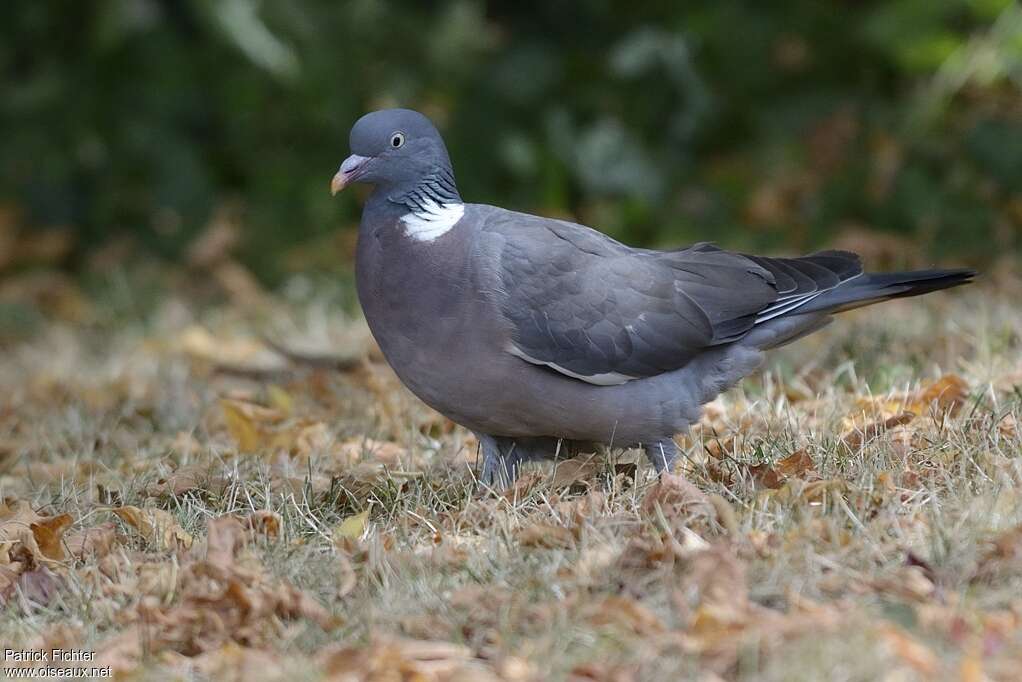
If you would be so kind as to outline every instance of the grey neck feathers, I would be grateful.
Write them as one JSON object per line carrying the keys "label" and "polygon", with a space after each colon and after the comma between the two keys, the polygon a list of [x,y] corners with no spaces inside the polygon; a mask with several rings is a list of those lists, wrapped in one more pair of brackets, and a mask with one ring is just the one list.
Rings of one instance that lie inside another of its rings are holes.
{"label": "grey neck feathers", "polygon": [[426,210],[430,205],[459,204],[464,203],[457,189],[452,169],[448,166],[439,168],[424,177],[415,185],[411,189],[398,191],[387,197],[389,201],[406,207],[413,212],[420,212]]}

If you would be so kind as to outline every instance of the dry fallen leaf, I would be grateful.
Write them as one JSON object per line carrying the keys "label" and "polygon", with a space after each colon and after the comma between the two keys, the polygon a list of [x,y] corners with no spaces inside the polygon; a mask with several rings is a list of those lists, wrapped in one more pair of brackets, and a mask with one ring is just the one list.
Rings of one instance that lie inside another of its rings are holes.
{"label": "dry fallen leaf", "polygon": [[208,465],[195,464],[179,468],[163,478],[158,479],[145,488],[146,495],[156,497],[167,495],[177,497],[195,489],[215,490],[223,487],[227,480],[223,476],[215,474]]}
{"label": "dry fallen leaf", "polygon": [[794,453],[778,461],[772,465],[764,464],[749,466],[748,469],[754,481],[768,489],[780,489],[789,478],[811,478],[815,476],[812,459],[803,448]]}
{"label": "dry fallen leaf", "polygon": [[78,530],[65,536],[64,543],[70,556],[80,560],[91,556],[102,558],[111,552],[123,537],[118,535],[116,524],[112,520],[98,525]]}
{"label": "dry fallen leaf", "polygon": [[690,527],[704,527],[714,524],[718,517],[716,508],[711,499],[696,486],[680,475],[663,473],[642,500],[640,508],[643,514],[648,517],[655,517],[662,513],[665,520],[675,529]]}
{"label": "dry fallen leaf", "polygon": [[223,399],[220,404],[228,430],[238,446],[239,452],[250,453],[257,451],[264,440],[263,435],[254,418],[255,406],[239,401]]}
{"label": "dry fallen leaf", "polygon": [[814,463],[812,459],[804,449],[800,449],[794,453],[778,461],[775,465],[778,473],[786,477],[801,477],[813,469]]}
{"label": "dry fallen leaf", "polygon": [[50,517],[31,524],[31,529],[40,550],[45,557],[51,559],[59,561],[64,560],[66,556],[62,544],[63,533],[69,528],[73,521],[72,517],[67,513],[54,517]]}
{"label": "dry fallen leaf", "polygon": [[161,509],[149,508],[143,509],[133,506],[125,506],[111,509],[114,513],[134,529],[150,544],[159,549],[171,549],[182,548],[187,549],[191,547],[193,539],[176,521],[171,514]]}
{"label": "dry fallen leaf", "polygon": [[260,452],[267,453],[285,452],[293,456],[309,456],[314,453],[326,450],[334,439],[325,423],[306,419],[294,419],[288,420],[284,411],[241,400],[223,399],[220,402],[225,424],[233,440],[237,443],[239,452],[249,454]]}
{"label": "dry fallen leaf", "polygon": [[184,330],[177,339],[177,345],[180,350],[194,361],[196,366],[217,369],[228,369],[258,374],[279,371],[287,367],[287,360],[256,339],[241,337],[217,338],[202,326],[193,326]]}
{"label": "dry fallen leaf", "polygon": [[573,547],[577,538],[576,532],[569,528],[544,522],[538,522],[526,526],[518,530],[516,537],[522,546],[545,548],[560,548],[564,549]]}
{"label": "dry fallen leaf", "polygon": [[914,400],[904,409],[919,414],[926,414],[930,412],[932,406],[936,406],[938,414],[946,413],[954,416],[964,404],[969,395],[969,387],[966,381],[957,375],[949,374],[923,387],[913,396]]}
{"label": "dry fallen leaf", "polygon": [[408,452],[405,448],[394,442],[384,441],[361,437],[356,437],[345,440],[336,447],[336,457],[346,466],[353,466],[364,459],[373,462],[378,462],[391,467],[397,467]]}
{"label": "dry fallen leaf", "polygon": [[589,617],[590,622],[596,625],[614,625],[632,630],[636,634],[646,636],[659,634],[666,631],[667,627],[657,615],[636,600],[628,597],[612,596],[595,605],[591,610]]}
{"label": "dry fallen leaf", "polygon": [[545,479],[544,475],[540,471],[532,470],[519,475],[515,481],[502,493],[502,497],[510,501],[517,501],[525,498],[531,490],[542,484]]}
{"label": "dry fallen leaf", "polygon": [[248,515],[245,520],[246,526],[251,530],[265,535],[269,538],[276,538],[280,536],[281,522],[281,518],[278,513],[267,510],[258,510]]}
{"label": "dry fallen leaf", "polygon": [[854,429],[842,436],[842,442],[853,450],[859,449],[863,444],[876,438],[887,431],[910,422],[916,417],[915,413],[906,411],[878,422],[872,422],[859,429]]}
{"label": "dry fallen leaf", "polygon": [[18,571],[23,570],[38,562],[61,562],[67,557],[62,544],[64,533],[74,520],[67,514],[50,517],[44,517],[35,512],[26,501],[18,500],[9,504],[0,501],[0,564],[11,564],[17,555],[22,554],[27,557],[28,565],[23,561],[19,562]]}
{"label": "dry fallen leaf", "polygon": [[[844,429],[850,435],[860,431],[867,434],[860,443],[875,437],[882,431],[910,421],[891,421],[897,419],[904,419],[906,415],[943,417],[945,415],[955,416],[968,398],[969,386],[960,376],[949,374],[922,386],[916,392],[900,393],[884,396],[861,397],[856,400],[857,412],[843,420]],[[888,423],[892,426],[882,426]]]}
{"label": "dry fallen leaf", "polygon": [[557,462],[549,485],[554,488],[570,487],[577,484],[587,484],[602,468],[601,463],[595,457],[579,457]]}
{"label": "dry fallen leaf", "polygon": [[356,540],[362,537],[366,530],[368,524],[369,514],[369,508],[360,513],[346,518],[333,530],[333,537],[338,540]]}

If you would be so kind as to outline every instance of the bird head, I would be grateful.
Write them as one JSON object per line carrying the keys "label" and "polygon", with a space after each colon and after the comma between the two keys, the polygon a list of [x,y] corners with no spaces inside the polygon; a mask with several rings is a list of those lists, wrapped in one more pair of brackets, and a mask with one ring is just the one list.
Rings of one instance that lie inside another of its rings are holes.
{"label": "bird head", "polygon": [[414,187],[431,176],[450,172],[450,160],[441,136],[429,119],[421,113],[406,109],[389,109],[369,113],[361,117],[352,128],[349,141],[352,155],[345,159],[331,181],[331,193],[335,194],[352,183],[365,183],[398,190]]}

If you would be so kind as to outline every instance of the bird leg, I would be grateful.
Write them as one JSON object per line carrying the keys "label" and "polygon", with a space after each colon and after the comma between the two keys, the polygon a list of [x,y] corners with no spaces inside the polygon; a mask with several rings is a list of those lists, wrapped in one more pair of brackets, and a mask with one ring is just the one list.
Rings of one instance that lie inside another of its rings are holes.
{"label": "bird leg", "polygon": [[484,434],[476,433],[482,454],[483,462],[480,480],[486,486],[507,486],[517,478],[523,458],[524,451],[520,450],[513,439],[499,438]]}
{"label": "bird leg", "polygon": [[650,443],[643,446],[646,455],[652,465],[658,474],[666,472],[670,472],[679,453],[678,448],[672,438],[666,438],[661,440]]}

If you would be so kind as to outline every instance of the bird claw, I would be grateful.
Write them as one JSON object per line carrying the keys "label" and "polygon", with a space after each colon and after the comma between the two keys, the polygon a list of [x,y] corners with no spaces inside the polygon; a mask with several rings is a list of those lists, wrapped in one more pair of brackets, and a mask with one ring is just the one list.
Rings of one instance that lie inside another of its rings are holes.
{"label": "bird claw", "polygon": [[648,459],[658,474],[670,472],[679,454],[678,448],[673,439],[667,438],[644,446],[644,450]]}

